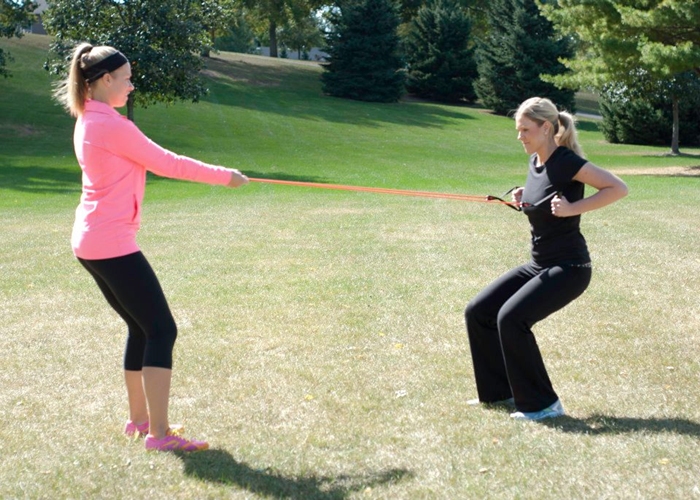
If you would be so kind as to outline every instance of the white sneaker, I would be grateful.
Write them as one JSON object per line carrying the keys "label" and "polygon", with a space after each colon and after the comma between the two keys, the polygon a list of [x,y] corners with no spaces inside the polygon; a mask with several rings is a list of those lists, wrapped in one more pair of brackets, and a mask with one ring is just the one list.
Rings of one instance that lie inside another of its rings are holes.
{"label": "white sneaker", "polygon": [[481,404],[488,405],[497,405],[514,406],[514,398],[511,397],[507,399],[498,401],[490,402],[482,402],[477,398],[468,400],[467,403],[470,406],[477,406]]}
{"label": "white sneaker", "polygon": [[534,421],[564,416],[565,412],[561,402],[558,400],[550,406],[542,410],[535,412],[515,412],[510,415],[513,418],[519,420],[530,420]]}

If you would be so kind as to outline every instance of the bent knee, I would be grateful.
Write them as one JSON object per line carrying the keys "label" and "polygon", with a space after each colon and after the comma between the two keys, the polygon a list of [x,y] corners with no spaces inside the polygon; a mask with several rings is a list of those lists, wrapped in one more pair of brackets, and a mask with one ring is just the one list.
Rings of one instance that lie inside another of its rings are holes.
{"label": "bent knee", "polygon": [[526,317],[511,310],[503,309],[499,312],[496,321],[498,330],[502,338],[514,335],[524,334],[530,332],[532,324]]}
{"label": "bent knee", "polygon": [[147,340],[143,363],[144,366],[159,367],[172,369],[172,363],[174,346],[177,335],[177,327],[174,321],[152,326]]}
{"label": "bent knee", "polygon": [[147,334],[147,340],[159,343],[161,345],[174,345],[178,333],[178,329],[174,319],[169,318],[164,320],[159,321],[152,326]]}
{"label": "bent knee", "polygon": [[496,319],[499,331],[504,328],[507,329],[512,326],[519,324],[522,320],[519,315],[515,314],[513,311],[502,308],[499,312]]}
{"label": "bent knee", "polygon": [[470,318],[475,318],[480,316],[480,311],[481,309],[479,304],[477,301],[471,300],[467,305],[464,312],[464,316],[466,321],[468,322]]}

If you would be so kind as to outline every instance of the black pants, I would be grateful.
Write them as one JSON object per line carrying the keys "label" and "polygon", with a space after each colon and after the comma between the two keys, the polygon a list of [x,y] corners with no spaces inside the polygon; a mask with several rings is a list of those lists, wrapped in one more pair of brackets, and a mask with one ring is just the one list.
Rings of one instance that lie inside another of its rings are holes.
{"label": "black pants", "polygon": [[128,336],[124,356],[124,370],[139,371],[145,366],[172,369],[172,354],[177,332],[176,325],[157,277],[141,251],[121,257],[99,260],[78,259],[93,277],[108,302],[128,326]]}
{"label": "black pants", "polygon": [[534,324],[565,306],[583,293],[591,281],[591,267],[555,267],[542,268],[530,262],[506,273],[480,292],[467,306],[465,316],[479,399],[484,402],[494,402],[514,397],[517,410],[525,412],[539,411],[553,404],[558,398],[552,386],[534,336],[531,329]]}

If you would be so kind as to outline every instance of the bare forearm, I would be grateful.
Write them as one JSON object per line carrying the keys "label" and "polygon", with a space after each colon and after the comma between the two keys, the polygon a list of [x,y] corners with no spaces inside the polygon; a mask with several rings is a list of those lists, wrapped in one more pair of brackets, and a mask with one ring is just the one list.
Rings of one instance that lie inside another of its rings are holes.
{"label": "bare forearm", "polygon": [[619,177],[608,171],[599,168],[588,161],[579,171],[574,179],[587,185],[597,190],[593,195],[572,203],[568,203],[568,200],[562,200],[555,198],[552,202],[552,211],[555,215],[564,217],[571,216],[575,216],[601,208],[613,203],[626,196],[628,192],[627,186]]}
{"label": "bare forearm", "polygon": [[604,207],[613,203],[626,196],[628,191],[626,186],[623,182],[618,185],[614,185],[600,189],[594,194],[571,204],[572,215],[578,215]]}

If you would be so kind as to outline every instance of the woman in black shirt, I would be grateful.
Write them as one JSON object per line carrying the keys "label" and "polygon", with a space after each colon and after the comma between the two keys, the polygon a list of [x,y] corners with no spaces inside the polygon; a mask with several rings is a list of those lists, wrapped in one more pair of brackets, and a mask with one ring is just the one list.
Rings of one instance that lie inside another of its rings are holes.
{"label": "woman in black shirt", "polygon": [[[531,328],[536,323],[562,308],[582,294],[590,282],[592,269],[586,242],[579,228],[581,214],[613,203],[627,194],[627,185],[616,176],[583,159],[573,118],[568,112],[559,112],[551,100],[534,97],[522,103],[514,116],[519,139],[530,158],[526,186],[513,191],[513,198],[530,220],[532,241],[531,261],[508,272],[481,291],[467,306],[465,314],[478,395],[478,399],[470,400],[468,404],[503,403],[514,405],[517,411],[511,414],[514,419],[537,420],[564,415],[564,410],[552,386]],[[584,185],[592,186],[597,192],[588,197],[584,196]]]}

